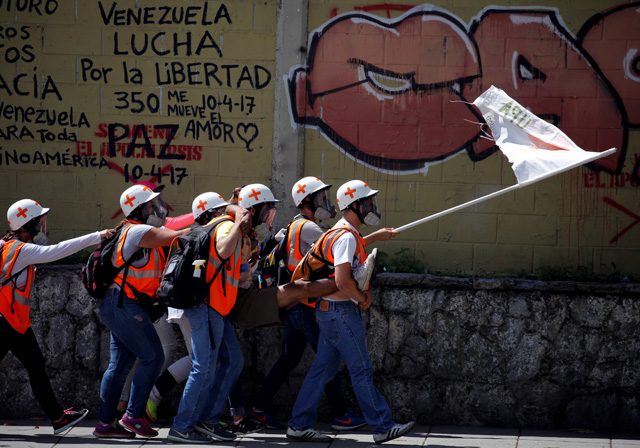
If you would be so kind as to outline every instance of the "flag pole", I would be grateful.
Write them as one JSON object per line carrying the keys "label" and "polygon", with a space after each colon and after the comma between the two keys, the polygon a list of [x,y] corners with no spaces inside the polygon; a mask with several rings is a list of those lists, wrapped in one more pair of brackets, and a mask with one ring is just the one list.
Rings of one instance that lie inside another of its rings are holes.
{"label": "flag pole", "polygon": [[597,153],[586,159],[579,161],[555,171],[550,172],[503,189],[489,194],[460,205],[451,208],[394,229],[395,231],[400,232],[421,224],[468,207],[498,196],[532,184],[547,178],[590,162],[597,159],[611,154],[616,152],[616,148],[612,148],[606,151]]}

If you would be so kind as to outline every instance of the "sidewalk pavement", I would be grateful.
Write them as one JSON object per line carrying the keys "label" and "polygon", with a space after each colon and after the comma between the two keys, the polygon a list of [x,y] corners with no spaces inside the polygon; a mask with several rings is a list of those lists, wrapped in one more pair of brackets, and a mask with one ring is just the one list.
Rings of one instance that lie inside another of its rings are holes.
{"label": "sidewalk pavement", "polygon": [[[384,446],[420,447],[439,448],[451,447],[466,448],[640,448],[640,434],[598,434],[575,431],[526,430],[478,427],[446,427],[419,425],[406,436],[387,442]],[[171,444],[166,438],[169,430],[169,425],[165,424],[158,429],[158,425],[152,426],[160,432],[158,437],[150,439],[139,437],[124,440],[95,438],[92,434],[96,420],[85,420],[61,435],[54,436],[52,428],[46,421],[20,420],[12,421],[0,419],[0,447],[22,448],[33,447],[43,448],[63,446],[67,448],[80,447],[121,447],[132,448]],[[290,448],[361,448],[374,446],[371,432],[365,429],[351,432],[333,432],[327,424],[320,424],[315,428],[334,437],[331,443],[317,443],[289,442],[283,431],[270,430],[245,436],[232,442],[219,442],[205,445],[213,447],[235,447],[250,448],[268,445]],[[188,444],[174,444],[179,446]]]}

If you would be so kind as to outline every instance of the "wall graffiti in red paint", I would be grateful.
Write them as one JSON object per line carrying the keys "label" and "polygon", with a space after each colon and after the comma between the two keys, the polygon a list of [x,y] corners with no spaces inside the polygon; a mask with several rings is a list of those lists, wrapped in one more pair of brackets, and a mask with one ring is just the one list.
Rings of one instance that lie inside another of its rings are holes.
{"label": "wall graffiti in red paint", "polygon": [[609,197],[603,197],[603,202],[621,211],[627,215],[634,219],[630,224],[616,234],[610,241],[611,245],[616,242],[626,233],[630,230],[636,225],[640,223],[640,216],[639,216]]}
{"label": "wall graffiti in red paint", "polygon": [[[498,150],[494,143],[482,138],[484,120],[470,102],[491,85],[498,86],[537,115],[554,123],[584,149],[598,151],[617,146],[618,153],[588,165],[594,173],[627,174],[627,185],[640,185],[640,163],[627,157],[629,130],[640,125],[640,1],[614,8],[596,15],[587,21],[577,35],[572,35],[555,8],[528,8],[486,7],[467,25],[446,10],[430,5],[412,7],[393,5],[395,11],[410,9],[397,19],[385,19],[361,10],[335,16],[310,35],[306,65],[293,67],[288,78],[288,89],[293,122],[316,129],[348,155],[377,170],[400,173],[426,172],[430,166],[464,152],[472,161],[481,161]],[[390,16],[389,4],[366,7]]]}

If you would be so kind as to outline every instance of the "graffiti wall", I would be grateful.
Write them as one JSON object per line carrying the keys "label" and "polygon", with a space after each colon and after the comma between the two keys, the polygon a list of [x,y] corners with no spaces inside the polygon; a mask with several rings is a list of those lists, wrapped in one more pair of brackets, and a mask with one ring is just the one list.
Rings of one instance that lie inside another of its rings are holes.
{"label": "graffiti wall", "polygon": [[[389,253],[400,247],[413,247],[413,255],[434,271],[463,271],[478,274],[496,272],[516,274],[553,269],[586,269],[601,275],[618,272],[639,274],[636,261],[639,247],[640,123],[640,3],[590,2],[588,8],[533,6],[488,6],[470,10],[468,1],[463,7],[417,4],[313,1],[306,63],[291,68],[287,82],[293,126],[307,127],[306,172],[314,173],[313,163],[323,164],[324,174],[337,172],[365,178],[383,191],[386,225],[395,227],[476,198],[516,183],[508,163],[496,146],[480,112],[470,103],[494,84],[532,112],[557,126],[584,150],[601,151],[615,147],[617,153],[520,191],[506,198],[485,203],[406,232],[386,246]],[[339,161],[327,162],[327,154],[341,153]]]}
{"label": "graffiti wall", "polygon": [[[492,85],[499,87],[531,112],[556,125],[588,152],[617,147],[615,154],[540,183],[413,228],[378,247],[390,255],[402,250],[434,272],[480,275],[531,274],[549,270],[639,277],[640,223],[640,2],[598,1],[577,5],[556,1],[538,5],[523,1],[459,2],[301,0],[308,30],[295,48],[300,62],[282,69],[278,37],[294,26],[291,17],[281,17],[282,4],[274,0],[195,1],[122,1],[0,0],[0,207],[4,210],[18,198],[31,197],[52,208],[49,221],[53,241],[117,223],[120,219],[119,194],[136,180],[166,185],[163,195],[175,215],[189,212],[192,198],[209,189],[229,196],[234,186],[280,178],[274,159],[274,138],[293,129],[305,138],[277,143],[279,152],[304,153],[304,175],[317,175],[336,186],[352,178],[362,178],[378,190],[384,226],[396,227],[504,188],[516,182],[508,162],[499,152],[479,111],[470,102]],[[279,101],[289,106],[290,122],[273,119]]]}
{"label": "graffiti wall", "polygon": [[0,173],[3,177],[0,198],[3,212],[16,198],[33,197],[52,209],[50,217],[54,239],[101,227],[110,227],[122,219],[118,204],[120,193],[137,180],[167,185],[164,194],[174,213],[188,213],[193,197],[210,189],[229,196],[235,186],[254,181],[267,181],[271,176],[271,144],[273,137],[273,106],[276,17],[276,2],[242,1],[124,1],[0,0]]}

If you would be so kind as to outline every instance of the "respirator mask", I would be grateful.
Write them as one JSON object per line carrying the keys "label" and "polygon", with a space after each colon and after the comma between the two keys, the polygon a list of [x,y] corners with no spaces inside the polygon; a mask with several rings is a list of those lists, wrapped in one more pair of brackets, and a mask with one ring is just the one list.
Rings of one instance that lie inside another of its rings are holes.
{"label": "respirator mask", "polygon": [[32,231],[31,229],[32,240],[34,244],[41,245],[48,245],[50,241],[48,237],[47,224],[47,216],[43,215],[38,218],[34,221]]}
{"label": "respirator mask", "polygon": [[324,190],[315,194],[312,203],[312,210],[314,211],[314,215],[317,220],[321,221],[333,218],[336,216],[336,211],[335,207],[331,203],[328,194],[327,195],[328,190]]}
{"label": "respirator mask", "polygon": [[376,196],[372,196],[364,200],[362,210],[363,208],[362,215],[365,218],[361,218],[363,223],[369,226],[379,226],[381,219],[381,215],[378,211],[377,205]]}
{"label": "respirator mask", "polygon": [[159,197],[157,197],[145,204],[143,208],[143,221],[152,226],[158,228],[162,227],[166,223],[166,219],[169,213],[168,207],[164,201]]}
{"label": "respirator mask", "polygon": [[268,238],[271,234],[272,227],[276,212],[275,205],[269,204],[265,204],[260,211],[260,212],[254,215],[254,227],[255,237],[258,241],[262,241]]}

